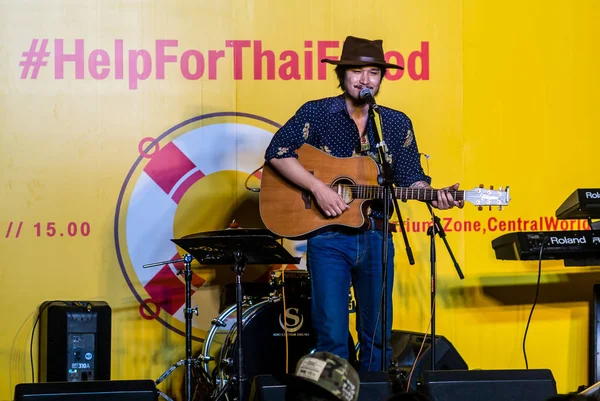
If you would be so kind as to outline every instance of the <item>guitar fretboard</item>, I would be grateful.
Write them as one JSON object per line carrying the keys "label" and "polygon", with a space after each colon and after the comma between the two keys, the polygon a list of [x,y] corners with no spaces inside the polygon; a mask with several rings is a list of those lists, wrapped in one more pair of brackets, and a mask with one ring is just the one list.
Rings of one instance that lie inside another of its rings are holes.
{"label": "guitar fretboard", "polygon": [[[401,187],[397,188],[394,188],[396,198],[400,200],[410,200],[433,201],[438,199],[438,192],[442,190],[435,189]],[[352,185],[354,186],[350,186],[353,197],[359,199],[383,199],[384,188],[380,186]],[[465,191],[459,190],[449,190],[448,193],[451,194],[454,200],[464,200],[464,195]]]}

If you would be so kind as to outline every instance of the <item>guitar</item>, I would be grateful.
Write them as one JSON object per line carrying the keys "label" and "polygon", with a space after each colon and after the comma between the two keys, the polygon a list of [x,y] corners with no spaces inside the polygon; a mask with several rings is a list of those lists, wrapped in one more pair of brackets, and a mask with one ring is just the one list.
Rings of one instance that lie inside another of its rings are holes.
{"label": "guitar", "polygon": [[[268,229],[281,237],[299,239],[307,237],[311,233],[329,226],[343,226],[353,228],[359,228],[365,225],[365,213],[370,199],[383,199],[383,188],[377,184],[378,167],[374,160],[366,156],[347,158],[334,157],[310,145],[304,144],[297,152],[299,162],[311,173],[326,183],[341,196],[350,208],[341,215],[332,218],[323,215],[310,192],[295,185],[281,175],[266,162],[262,176],[259,203],[261,218]],[[498,190],[479,188],[471,190],[449,190],[455,200],[464,200],[478,206],[506,206],[510,199],[507,186],[506,190]],[[428,201],[437,200],[437,189],[398,187],[394,189],[397,200],[413,200]]]}

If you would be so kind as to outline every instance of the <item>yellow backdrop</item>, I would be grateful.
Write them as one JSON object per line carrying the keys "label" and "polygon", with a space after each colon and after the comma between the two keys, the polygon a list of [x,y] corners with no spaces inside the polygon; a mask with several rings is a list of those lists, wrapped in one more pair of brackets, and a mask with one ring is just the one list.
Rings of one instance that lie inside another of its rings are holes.
{"label": "yellow backdrop", "polygon": [[[0,3],[3,63],[0,67],[0,91],[3,177],[1,218],[2,300],[5,315],[0,330],[0,399],[10,400],[16,383],[30,381],[29,340],[39,305],[46,300],[106,300],[112,308],[112,379],[156,378],[185,354],[181,305],[182,283],[169,266],[146,270],[140,265],[174,258],[178,250],[168,240],[191,233],[225,228],[234,217],[244,227],[258,227],[257,194],[244,189],[245,178],[259,167],[269,136],[307,100],[338,94],[334,72],[317,59],[338,55],[346,35],[383,39],[389,58],[408,67],[403,73],[390,72],[377,101],[403,111],[412,117],[421,151],[431,156],[422,160],[437,187],[460,182],[463,188],[511,185],[513,201],[504,211],[478,211],[473,205],[439,214],[449,223],[448,240],[467,278],[459,280],[441,241],[438,245],[437,333],[448,337],[472,369],[524,369],[521,343],[535,289],[537,263],[496,261],[491,240],[518,227],[504,225],[521,220],[550,219],[561,202],[577,187],[600,187],[594,162],[599,145],[596,120],[600,82],[597,74],[600,4],[597,0],[557,1],[416,0],[379,2],[376,6],[357,1],[129,1],[78,2],[30,0]],[[551,368],[561,392],[573,391],[588,380],[588,303],[598,274],[590,267],[566,268],[558,261],[544,262],[540,302],[533,316],[527,343],[530,368]],[[401,238],[397,237],[394,328],[425,332],[430,317],[428,236],[413,228],[408,235],[418,263],[408,266]],[[217,314],[219,290],[232,278],[213,269],[198,269],[194,275],[194,303],[200,305],[200,315],[194,322],[194,335],[201,341]],[[426,209],[419,203],[403,204],[403,217],[412,223],[427,220]],[[180,370],[160,388],[177,395],[182,378]],[[287,243],[291,252],[302,256],[304,243]],[[266,269],[253,269],[246,278],[264,277]],[[479,222],[480,231],[462,229],[461,224]],[[258,187],[259,172],[247,184]],[[200,351],[203,342],[195,341],[193,350]]]}

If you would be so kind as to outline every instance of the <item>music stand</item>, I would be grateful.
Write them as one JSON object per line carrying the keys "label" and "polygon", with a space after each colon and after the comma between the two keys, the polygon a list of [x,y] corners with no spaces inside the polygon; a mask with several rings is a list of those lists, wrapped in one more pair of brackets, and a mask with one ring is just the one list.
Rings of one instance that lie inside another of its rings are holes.
{"label": "music stand", "polygon": [[[300,263],[300,258],[294,257],[279,243],[275,239],[275,235],[266,229],[226,229],[226,230],[207,232],[190,235],[171,241],[188,252],[200,263],[212,265],[232,265],[232,269],[236,275],[236,314],[238,367],[237,374],[233,375],[215,397],[215,401],[219,400],[228,390],[233,383],[238,382],[238,401],[243,401],[243,385],[246,379],[243,375],[242,316],[243,296],[241,278],[246,265],[251,264],[296,264]],[[186,387],[189,392],[190,384],[190,377],[186,375]],[[188,351],[191,353],[191,346]]]}

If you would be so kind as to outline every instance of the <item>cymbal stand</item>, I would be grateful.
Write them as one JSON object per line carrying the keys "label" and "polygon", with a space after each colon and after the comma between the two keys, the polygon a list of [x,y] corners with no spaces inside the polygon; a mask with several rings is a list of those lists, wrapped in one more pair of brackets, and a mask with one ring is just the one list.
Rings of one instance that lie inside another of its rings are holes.
{"label": "cymbal stand", "polygon": [[[246,265],[251,264],[298,264],[300,259],[292,256],[282,245],[278,243],[268,230],[258,229],[226,229],[226,230],[207,232],[189,235],[179,239],[172,239],[174,243],[192,254],[196,260],[204,264],[223,265],[231,266],[236,276],[236,323],[237,337],[235,346],[237,351],[237,372],[226,382],[213,401],[219,401],[234,383],[237,387],[237,401],[244,401],[244,386],[247,379],[243,376],[243,329],[243,294],[241,278]],[[236,366],[234,361],[230,366]]]}
{"label": "cymbal stand", "polygon": [[[203,374],[210,379],[208,375],[200,365],[197,359],[192,359],[192,321],[193,315],[198,315],[198,306],[191,308],[191,286],[192,276],[191,263],[194,258],[191,254],[185,254],[183,258],[175,260],[166,261],[143,265],[144,268],[159,266],[163,266],[170,263],[184,263],[184,269],[177,270],[177,275],[183,275],[185,280],[185,329],[186,357],[173,365],[158,378],[155,382],[156,386],[163,381],[177,368],[185,364],[185,401],[191,401],[192,392],[191,388],[192,382],[192,364],[200,368]],[[170,398],[163,393],[159,392],[162,397],[170,401]],[[201,360],[205,356],[200,356]]]}

